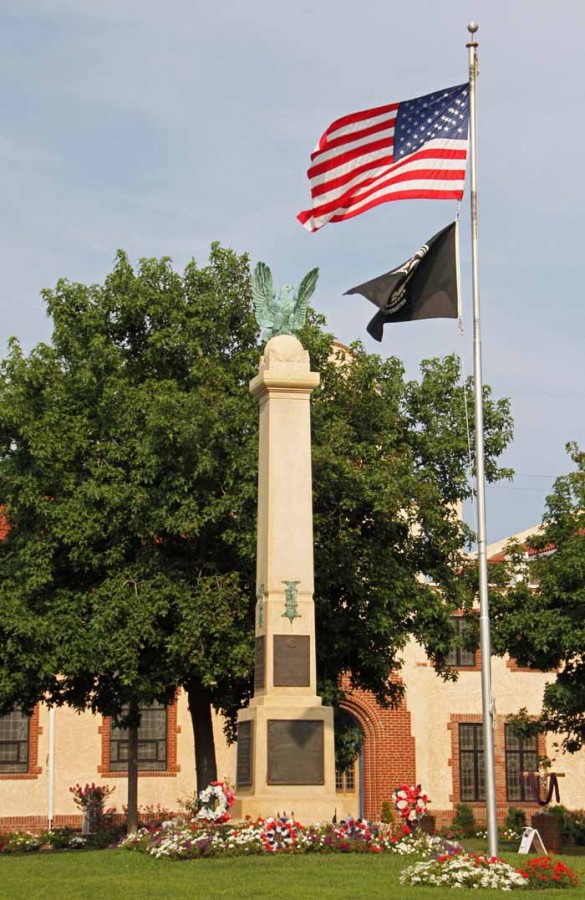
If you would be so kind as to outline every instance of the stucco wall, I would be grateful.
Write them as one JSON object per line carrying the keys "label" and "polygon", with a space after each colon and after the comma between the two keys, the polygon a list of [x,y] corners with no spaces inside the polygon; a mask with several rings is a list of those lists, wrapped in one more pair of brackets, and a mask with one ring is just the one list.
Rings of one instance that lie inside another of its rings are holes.
{"label": "stucco wall", "polygon": [[[411,643],[406,650],[403,676],[407,688],[406,701],[411,714],[413,735],[415,739],[417,780],[424,786],[432,800],[432,806],[435,811],[451,809],[457,800],[454,779],[452,728],[457,724],[453,717],[468,716],[480,721],[482,706],[480,669],[460,670],[457,682],[446,682],[438,678],[420,646]],[[493,658],[492,663],[492,692],[495,699],[497,722],[496,759],[496,773],[499,807],[522,804],[505,802],[505,764],[503,752],[503,729],[506,716],[522,707],[535,714],[540,710],[544,685],[555,675],[534,671],[519,670],[506,658]],[[545,741],[546,754],[553,759],[554,771],[566,773],[560,780],[561,802],[571,808],[585,808],[585,751],[574,755],[562,754],[554,745],[558,738],[548,735]]]}
{"label": "stucco wall", "polygon": [[[457,798],[457,764],[454,734],[459,720],[481,720],[480,670],[460,671],[457,683],[441,681],[427,661],[423,649],[413,643],[406,648],[403,678],[406,685],[405,703],[397,710],[379,710],[371,696],[359,691],[352,695],[349,707],[371,734],[364,758],[364,796],[367,816],[377,817],[383,799],[388,799],[393,787],[402,780],[417,780],[431,797],[431,812],[436,814],[440,823],[450,821]],[[116,785],[110,803],[121,811],[127,797],[125,776],[99,772],[102,761],[102,718],[88,714],[79,715],[66,708],[55,710],[55,774],[54,807],[57,825],[76,819],[77,812],[68,788],[77,782]],[[0,777],[0,829],[20,827],[45,828],[48,809],[48,784],[47,761],[50,716],[46,707],[39,708],[38,775]],[[492,666],[498,728],[496,732],[496,759],[499,815],[503,820],[507,806],[520,803],[506,803],[503,746],[503,728],[506,715],[525,705],[534,714],[539,710],[543,687],[551,675],[515,669],[506,659],[494,659]],[[181,694],[177,700],[176,739],[178,771],[172,774],[150,774],[139,778],[139,804],[178,810],[179,801],[192,795],[195,789],[193,733],[185,695]],[[562,756],[554,746],[555,737],[546,740],[546,752],[554,761],[555,770],[566,774],[560,780],[561,802],[569,808],[585,808],[585,752]],[[226,746],[221,719],[214,719],[218,777],[235,781],[235,747]],[[481,803],[475,809],[478,820],[482,819]],[[536,810],[534,804],[526,805],[527,812]],[[349,797],[339,806],[345,809]]]}
{"label": "stucco wall", "polygon": [[[103,717],[85,713],[80,715],[67,708],[55,709],[54,746],[54,814],[57,820],[79,815],[68,788],[77,783],[107,784],[116,788],[106,804],[121,812],[127,801],[127,778],[120,773],[101,773]],[[180,801],[191,796],[195,790],[195,769],[192,725],[185,696],[181,693],[177,702],[177,716],[176,735],[178,772],[172,773],[141,773],[139,779],[139,806],[158,805],[171,810],[178,810]],[[49,743],[49,710],[41,705],[39,719],[38,756],[39,775],[33,776],[0,776],[0,820],[29,818],[42,819],[41,825],[46,824],[49,804],[49,780],[47,767]],[[235,749],[227,747],[223,734],[222,721],[216,716],[214,723],[219,777],[233,776],[235,765]],[[38,825],[33,821],[21,824]]]}

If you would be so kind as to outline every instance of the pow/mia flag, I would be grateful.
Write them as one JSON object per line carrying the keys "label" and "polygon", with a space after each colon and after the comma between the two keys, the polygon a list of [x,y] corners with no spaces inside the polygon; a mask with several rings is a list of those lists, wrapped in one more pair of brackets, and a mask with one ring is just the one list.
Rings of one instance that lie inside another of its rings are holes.
{"label": "pow/mia flag", "polygon": [[457,222],[453,222],[434,236],[409,259],[398,268],[346,291],[347,295],[359,293],[371,301],[379,310],[367,326],[368,333],[377,341],[382,341],[384,324],[431,318],[458,318],[459,312]]}

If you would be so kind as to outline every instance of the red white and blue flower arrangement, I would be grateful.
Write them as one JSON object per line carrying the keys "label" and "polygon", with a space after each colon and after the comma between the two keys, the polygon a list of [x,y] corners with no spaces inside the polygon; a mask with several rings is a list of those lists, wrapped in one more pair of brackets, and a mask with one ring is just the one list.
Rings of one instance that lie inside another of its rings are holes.
{"label": "red white and blue flower arrangement", "polygon": [[392,798],[394,803],[395,808],[402,819],[410,826],[416,825],[421,818],[427,813],[429,799],[426,793],[422,790],[421,785],[413,785],[403,784],[393,792]]}

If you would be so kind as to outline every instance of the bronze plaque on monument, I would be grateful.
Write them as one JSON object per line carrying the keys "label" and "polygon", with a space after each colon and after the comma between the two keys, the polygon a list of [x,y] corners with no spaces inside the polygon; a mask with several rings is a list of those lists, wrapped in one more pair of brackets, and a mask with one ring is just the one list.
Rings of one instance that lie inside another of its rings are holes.
{"label": "bronze plaque on monument", "polygon": [[310,687],[310,637],[305,635],[298,636],[286,635],[273,635],[273,686]]}
{"label": "bronze plaque on monument", "polygon": [[272,785],[319,785],[324,784],[324,724],[322,720],[267,720],[267,758],[268,763],[267,782]]}
{"label": "bronze plaque on monument", "polygon": [[254,689],[265,688],[265,636],[262,635],[255,638],[255,655],[254,678]]}
{"label": "bronze plaque on monument", "polygon": [[238,724],[237,735],[237,755],[236,782],[238,787],[247,786],[251,786],[253,782],[252,771],[252,721],[243,721]]}

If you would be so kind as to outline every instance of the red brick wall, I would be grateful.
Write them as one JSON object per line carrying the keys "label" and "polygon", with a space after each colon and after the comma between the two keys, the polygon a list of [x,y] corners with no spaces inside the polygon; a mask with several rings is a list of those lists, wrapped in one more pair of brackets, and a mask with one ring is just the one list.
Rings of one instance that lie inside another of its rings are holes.
{"label": "red brick wall", "polygon": [[402,783],[416,784],[415,741],[411,731],[411,717],[404,700],[394,709],[384,709],[379,706],[372,693],[360,690],[353,690],[341,705],[356,718],[364,731],[363,760],[364,781],[363,786],[363,805],[365,818],[379,820],[383,800],[391,800],[392,791]]}
{"label": "red brick wall", "polygon": [[[48,820],[46,816],[15,816],[0,818],[0,833],[6,834],[14,831],[23,832],[30,832],[34,834],[47,830],[48,826]],[[62,815],[53,817],[53,828],[61,828],[67,826],[81,831],[82,821],[82,815]]]}

